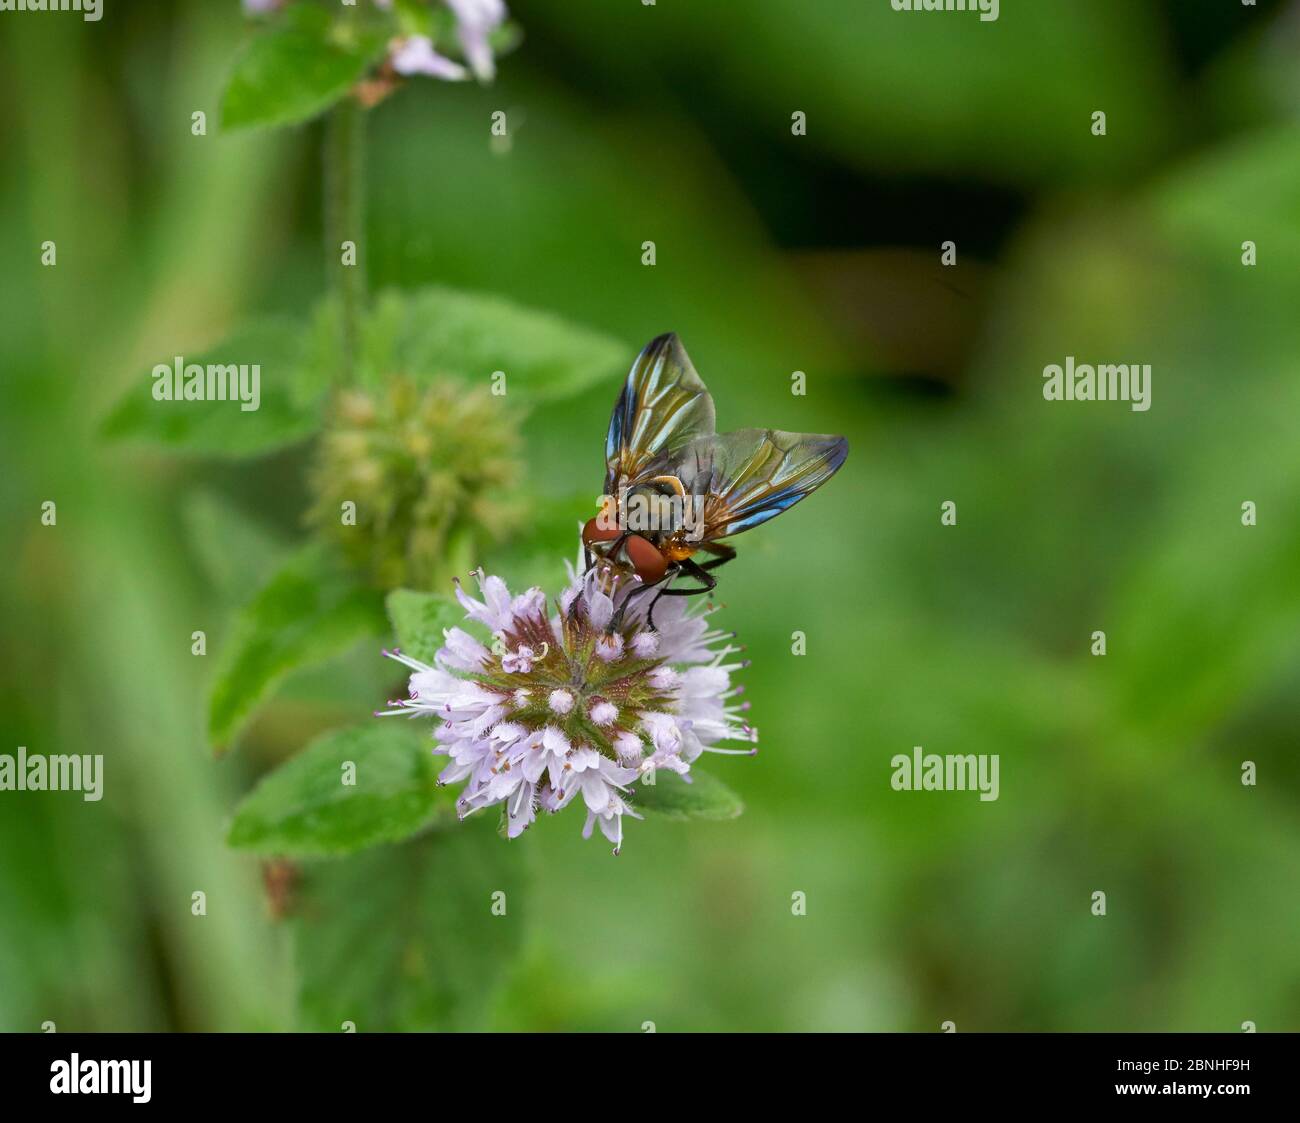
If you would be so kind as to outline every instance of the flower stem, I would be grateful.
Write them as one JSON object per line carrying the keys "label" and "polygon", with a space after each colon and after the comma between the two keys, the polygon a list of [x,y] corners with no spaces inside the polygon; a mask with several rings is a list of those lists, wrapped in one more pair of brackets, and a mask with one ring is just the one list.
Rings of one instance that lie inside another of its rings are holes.
{"label": "flower stem", "polygon": [[[346,97],[336,105],[329,116],[324,152],[326,256],[328,273],[339,300],[341,331],[341,379],[346,384],[354,383],[361,315],[365,300],[366,283],[361,249],[364,236],[364,110],[354,97]],[[344,242],[352,242],[351,265],[345,264]]]}

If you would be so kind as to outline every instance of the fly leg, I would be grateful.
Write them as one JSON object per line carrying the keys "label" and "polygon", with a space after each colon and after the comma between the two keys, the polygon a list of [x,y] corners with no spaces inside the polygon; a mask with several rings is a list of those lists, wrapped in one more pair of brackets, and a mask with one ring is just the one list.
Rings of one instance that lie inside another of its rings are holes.
{"label": "fly leg", "polygon": [[[608,630],[612,632],[622,627],[624,616],[633,598],[639,595],[659,587],[659,585],[643,585],[632,590],[628,593],[612,619]],[[663,585],[669,584],[677,571],[673,570],[663,581]]]}
{"label": "fly leg", "polygon": [[668,587],[669,582],[665,582],[663,587],[652,602],[647,614],[647,626],[650,631],[654,631],[653,612],[660,598],[664,596],[691,596],[711,593],[717,584],[717,580],[706,570],[731,559],[725,556],[717,561],[708,563],[704,567],[687,558],[678,563],[678,567],[668,579],[680,572],[695,578],[703,583],[702,587],[695,587],[684,589],[675,589]]}
{"label": "fly leg", "polygon": [[687,589],[662,589],[651,605],[647,617],[647,626],[654,631],[653,618],[653,610],[661,596],[688,596],[709,593],[716,587],[717,581],[708,571],[715,569],[734,559],[738,554],[733,547],[720,543],[702,543],[699,549],[716,556],[711,560],[701,565],[688,558],[680,563],[677,572],[683,572],[703,582],[703,586]]}
{"label": "fly leg", "polygon": [[716,555],[713,559],[697,567],[705,571],[715,569],[737,557],[737,551],[731,546],[721,543],[702,543],[699,548],[705,552]]}

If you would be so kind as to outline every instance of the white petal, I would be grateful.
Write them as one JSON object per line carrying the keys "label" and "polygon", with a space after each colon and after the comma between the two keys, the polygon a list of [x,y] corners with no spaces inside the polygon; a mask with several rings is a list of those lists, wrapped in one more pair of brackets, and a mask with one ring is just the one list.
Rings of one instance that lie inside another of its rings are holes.
{"label": "white petal", "polygon": [[547,726],[542,733],[542,742],[545,749],[549,752],[559,755],[563,755],[569,752],[570,746],[568,740],[560,730],[552,726]]}
{"label": "white petal", "polygon": [[596,591],[589,594],[587,601],[589,621],[596,632],[605,632],[613,616],[614,606],[612,599],[603,592]]}
{"label": "white petal", "polygon": [[597,813],[603,811],[609,804],[611,796],[609,785],[602,779],[597,770],[590,770],[581,777],[582,792],[584,800],[590,810]]}
{"label": "white petal", "polygon": [[600,817],[600,825],[602,832],[608,840],[617,846],[621,845],[621,815],[616,813]]}

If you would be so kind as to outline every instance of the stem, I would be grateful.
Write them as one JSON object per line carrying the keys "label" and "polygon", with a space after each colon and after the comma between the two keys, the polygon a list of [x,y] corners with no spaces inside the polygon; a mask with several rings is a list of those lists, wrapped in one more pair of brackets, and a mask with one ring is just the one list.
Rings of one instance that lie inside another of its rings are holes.
{"label": "stem", "polygon": [[[362,251],[364,232],[363,161],[364,139],[364,110],[355,98],[349,96],[340,101],[329,115],[324,153],[326,254],[327,272],[339,298],[341,322],[341,373],[344,383],[354,383],[360,324],[366,288]],[[344,266],[342,244],[350,240],[356,247],[356,264]]]}

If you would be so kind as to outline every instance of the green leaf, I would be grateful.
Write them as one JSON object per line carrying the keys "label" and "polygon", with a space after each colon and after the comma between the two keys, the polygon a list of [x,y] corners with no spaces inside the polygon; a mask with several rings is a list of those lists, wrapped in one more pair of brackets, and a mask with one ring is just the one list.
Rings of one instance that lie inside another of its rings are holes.
{"label": "green leaf", "polygon": [[443,644],[443,630],[463,623],[465,616],[463,608],[452,598],[437,594],[423,593],[400,588],[390,593],[386,599],[386,610],[401,651],[417,660],[431,665],[435,653]]}
{"label": "green leaf", "polygon": [[[1152,517],[1148,543],[1116,583],[1115,600],[1103,618],[1112,620],[1110,648],[1098,674],[1112,694],[1124,730],[1148,732],[1154,745],[1172,745],[1220,725],[1295,659],[1300,628],[1300,526],[1293,518],[1261,519],[1256,527],[1241,524],[1242,480],[1251,480],[1250,498],[1258,500],[1260,511],[1294,511],[1300,503],[1300,473],[1278,469],[1295,461],[1294,435],[1269,424],[1269,415],[1294,417],[1300,405],[1295,379],[1274,387],[1255,409],[1248,443],[1232,438],[1202,444],[1197,450],[1200,463],[1184,472],[1188,498],[1160,522]],[[1233,404],[1240,415],[1248,416],[1244,390]]]}
{"label": "green leaf", "polygon": [[[309,869],[304,880],[300,918],[295,925],[301,1031],[338,1031],[347,1020],[360,1032],[478,1029],[501,981],[521,948],[527,909],[523,855],[520,845],[499,840],[492,821],[482,816],[461,826]],[[494,903],[504,904],[505,915],[494,915]]]}
{"label": "green leaf", "polygon": [[[1300,206],[1293,187],[1300,172],[1300,143],[1292,126],[1278,128],[1258,131],[1234,145],[1216,148],[1157,184],[1146,200],[1152,218],[1175,245],[1198,251],[1236,274],[1240,269],[1240,244],[1246,236],[1268,250],[1273,260],[1289,260],[1300,251]],[[1243,235],[1233,218],[1244,210],[1252,214],[1249,235]],[[1274,281],[1278,288],[1288,292],[1295,286],[1292,277],[1279,277]],[[1235,247],[1233,253],[1224,253],[1223,246]]]}
{"label": "green leaf", "polygon": [[362,638],[382,634],[386,628],[381,594],[358,584],[324,547],[311,546],[296,554],[238,615],[232,639],[223,647],[209,710],[209,736],[219,752],[225,750],[257,706],[288,671],[319,662],[340,653]]}
{"label": "green leaf", "polygon": [[345,95],[385,50],[385,35],[372,28],[360,29],[335,20],[324,8],[304,7],[286,12],[286,19],[251,40],[237,59],[223,95],[221,110],[222,127],[230,130],[254,126],[280,126],[301,123],[321,113]]}
{"label": "green leaf", "polygon": [[693,768],[690,773],[693,782],[688,783],[676,773],[665,770],[658,771],[653,785],[642,782],[637,784],[633,800],[634,808],[639,811],[644,810],[675,820],[728,820],[738,818],[744,809],[741,799],[720,781]]}
{"label": "green leaf", "polygon": [[570,397],[593,385],[622,377],[634,356],[634,349],[612,337],[570,323],[554,315],[523,307],[501,297],[434,287],[407,294],[389,290],[379,296],[363,329],[362,356],[366,377],[375,380],[400,371],[417,377],[458,376],[488,387],[495,372],[504,372],[508,397],[528,405]]}
{"label": "green leaf", "polygon": [[[303,331],[289,319],[260,320],[242,328],[218,346],[197,356],[165,357],[150,375],[141,376],[105,420],[102,431],[107,438],[146,441],[189,453],[228,457],[257,456],[304,440],[320,426],[319,394],[307,391],[302,362]],[[172,386],[172,372],[178,360],[183,366],[248,366],[248,378],[235,381],[234,400],[156,400],[155,386]],[[248,387],[249,402],[239,400],[241,382]],[[242,408],[256,400],[257,409]]]}
{"label": "green leaf", "polygon": [[[399,718],[387,718],[325,735],[263,779],[237,810],[227,840],[231,846],[268,855],[311,857],[344,855],[381,843],[399,841],[435,823],[449,824],[455,821],[455,792],[437,785],[438,766],[433,755],[428,723],[415,723]],[[355,765],[355,783],[344,784],[346,764]]]}

